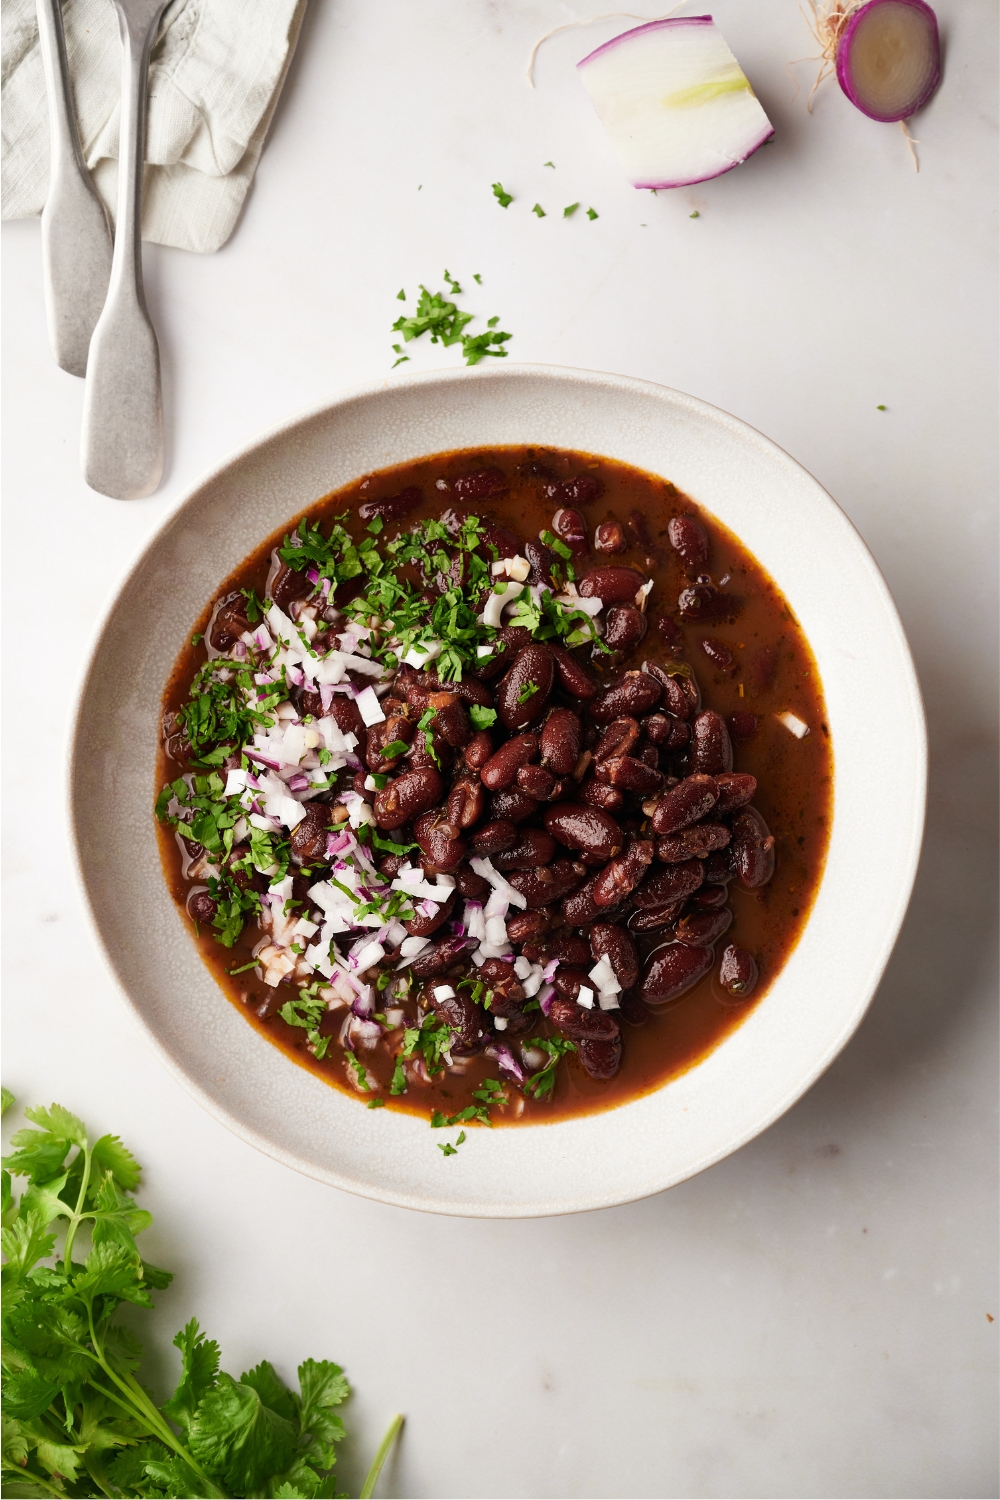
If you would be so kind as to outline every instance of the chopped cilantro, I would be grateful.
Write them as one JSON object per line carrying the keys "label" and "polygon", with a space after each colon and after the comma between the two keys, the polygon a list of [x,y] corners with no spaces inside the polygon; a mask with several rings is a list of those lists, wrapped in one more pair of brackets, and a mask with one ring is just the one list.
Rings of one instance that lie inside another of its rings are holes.
{"label": "chopped cilantro", "polygon": [[259,963],[258,958],[253,958],[247,963],[231,970],[226,971],[232,976],[234,976],[257,967]]}
{"label": "chopped cilantro", "polygon": [[689,215],[689,218],[694,219],[699,218],[700,216],[699,212],[696,210]]}
{"label": "chopped cilantro", "polygon": [[380,1108],[385,1106],[385,1101],[381,1098],[377,1097],[367,1102],[367,1107],[370,1109]]}
{"label": "chopped cilantro", "polygon": [[555,167],[554,162],[550,161],[547,161],[542,165],[546,167],[553,168]]}
{"label": "chopped cilantro", "polygon": [[461,1130],[453,1146],[451,1143],[438,1143],[438,1149],[441,1150],[445,1157],[456,1155],[458,1147],[465,1142],[466,1138],[465,1130]]}
{"label": "chopped cilantro", "polygon": [[531,698],[540,691],[539,684],[529,680],[518,693],[517,702],[520,705],[527,703]]}
{"label": "chopped cilantro", "polygon": [[473,278],[478,284],[482,285],[482,279],[481,275],[477,273],[473,273]]}
{"label": "chopped cilantro", "polygon": [[576,202],[564,208],[563,213],[563,217],[566,218],[571,217],[577,210],[580,206],[580,202]]}
{"label": "chopped cilantro", "polygon": [[885,411],[887,408],[885,404],[881,404],[877,406],[877,410],[881,411]]}
{"label": "chopped cilantro", "polygon": [[480,730],[489,728],[495,723],[497,716],[497,710],[473,703],[469,708],[469,716],[474,727]]}
{"label": "chopped cilantro", "polygon": [[524,1085],[524,1093],[537,1101],[549,1098],[552,1094],[555,1082],[555,1073],[559,1058],[566,1054],[577,1050],[574,1042],[558,1038],[554,1039],[536,1038],[531,1039],[529,1046],[538,1048],[548,1053],[550,1060],[543,1069],[535,1073]]}
{"label": "chopped cilantro", "polygon": [[597,212],[591,207],[587,211],[587,215],[588,219],[592,220],[596,220],[599,216]]}
{"label": "chopped cilantro", "polygon": [[540,535],[542,542],[564,560],[569,560],[573,554],[569,545],[554,535],[551,531],[543,530]]}
{"label": "chopped cilantro", "polygon": [[538,217],[541,218],[546,216],[544,209],[536,202],[531,211],[533,213]]}
{"label": "chopped cilantro", "polygon": [[351,1050],[345,1050],[345,1060],[356,1075],[358,1088],[363,1091],[372,1092],[372,1086],[367,1072],[357,1055]]}
{"label": "chopped cilantro", "polygon": [[495,197],[501,206],[506,209],[513,200],[513,196],[505,191],[499,181],[492,185],[492,191]]}
{"label": "chopped cilantro", "polygon": [[405,741],[399,740],[395,740],[383,747],[379,752],[382,758],[386,760],[394,759],[404,754],[409,749],[409,745]]}
{"label": "chopped cilantro", "polygon": [[397,295],[397,300],[405,301],[406,299],[405,289],[401,288]]}
{"label": "chopped cilantro", "polygon": [[202,633],[197,632],[192,635],[190,643],[192,647],[196,647],[204,637]]}

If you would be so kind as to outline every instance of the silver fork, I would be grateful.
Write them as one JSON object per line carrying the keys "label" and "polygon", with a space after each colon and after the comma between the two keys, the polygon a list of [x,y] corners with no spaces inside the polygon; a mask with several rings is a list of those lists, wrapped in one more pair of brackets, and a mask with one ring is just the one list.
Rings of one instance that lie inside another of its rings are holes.
{"label": "silver fork", "polygon": [[113,498],[128,499],[147,496],[157,489],[163,470],[163,424],[158,346],[144,297],[141,252],[141,210],[149,56],[167,0],[113,0],[118,16],[123,56],[117,216],[114,251],[108,295],[90,344],[83,411],[81,456],[84,478],[90,487]]}
{"label": "silver fork", "polygon": [[85,375],[90,341],[107,294],[112,258],[112,238],[107,212],[84,163],[75,116],[60,0],[36,0],[39,43],[47,87],[50,131],[50,180],[41,220],[44,294],[50,343],[57,364],[70,374]]}

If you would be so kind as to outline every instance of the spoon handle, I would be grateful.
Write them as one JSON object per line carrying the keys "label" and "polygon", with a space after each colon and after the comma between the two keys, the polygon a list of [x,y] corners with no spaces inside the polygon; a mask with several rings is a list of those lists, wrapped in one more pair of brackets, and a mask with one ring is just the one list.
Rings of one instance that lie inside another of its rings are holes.
{"label": "spoon handle", "polygon": [[91,488],[116,499],[144,498],[157,488],[163,469],[163,426],[158,345],[145,302],[142,278],[141,239],[141,211],[148,61],[165,0],[114,0],[119,20],[123,59],[116,234],[108,295],[90,344],[84,402],[81,459],[85,481]]}
{"label": "spoon handle", "polygon": [[84,162],[75,117],[60,0],[36,0],[39,43],[46,82],[50,132],[50,167],[49,186],[41,219],[44,292],[50,345],[58,366],[77,376],[85,375],[90,341],[107,294],[112,258],[112,239],[107,213]]}

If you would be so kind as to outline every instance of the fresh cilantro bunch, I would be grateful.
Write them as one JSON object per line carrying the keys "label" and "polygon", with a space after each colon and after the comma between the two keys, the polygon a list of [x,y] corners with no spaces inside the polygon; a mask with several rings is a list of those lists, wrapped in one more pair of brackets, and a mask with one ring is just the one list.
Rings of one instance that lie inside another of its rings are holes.
{"label": "fresh cilantro bunch", "polygon": [[[339,1365],[308,1359],[298,1368],[298,1390],[288,1390],[267,1360],[235,1379],[219,1368],[219,1349],[193,1318],[175,1338],[183,1366],[175,1392],[161,1408],[137,1378],[143,1346],[115,1316],[123,1303],[152,1307],[152,1292],[167,1287],[172,1275],[144,1260],[135,1240],[153,1219],[131,1196],[140,1179],[139,1165],[117,1137],[108,1135],[91,1142],[80,1120],[57,1104],[25,1111],[38,1128],[17,1131],[3,1173],[3,1495],[14,1497],[280,1497],[285,1500],[315,1500],[338,1495],[333,1470],[344,1427],[335,1410],[351,1392]],[[403,1418],[395,1418],[361,1492],[369,1497]],[[19,1202],[12,1193],[11,1173],[29,1178]],[[90,1246],[81,1260],[73,1258],[82,1238]],[[4,1089],[3,1110],[13,1101]]]}
{"label": "fresh cilantro bunch", "polygon": [[[507,351],[500,347],[513,336],[497,329],[498,315],[487,320],[487,332],[476,335],[465,334],[464,330],[476,314],[460,311],[455,302],[440,292],[431,292],[421,283],[415,313],[401,316],[392,325],[393,331],[401,333],[405,344],[428,333],[432,342],[450,346],[460,342],[466,365],[478,364],[484,357],[507,357]],[[446,269],[443,275],[452,296],[462,295],[462,288]],[[393,344],[393,351],[398,355],[393,367],[410,359],[400,344]],[[405,293],[400,292],[399,300],[405,300]]]}

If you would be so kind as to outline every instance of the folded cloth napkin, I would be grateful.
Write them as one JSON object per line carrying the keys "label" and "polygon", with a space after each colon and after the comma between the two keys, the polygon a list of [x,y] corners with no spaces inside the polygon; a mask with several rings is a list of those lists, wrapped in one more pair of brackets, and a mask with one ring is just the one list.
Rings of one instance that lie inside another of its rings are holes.
{"label": "folded cloth napkin", "polygon": [[[224,244],[234,228],[257,165],[297,39],[307,0],[174,0],[165,13],[151,60],[142,225],[143,238],[192,251],[212,252]],[[37,216],[44,206],[49,176],[49,132],[45,84],[38,42],[35,0],[4,0],[2,11],[2,218]],[[97,187],[113,216],[116,204],[121,62],[117,16],[112,0],[64,0],[63,17],[82,148]]]}

